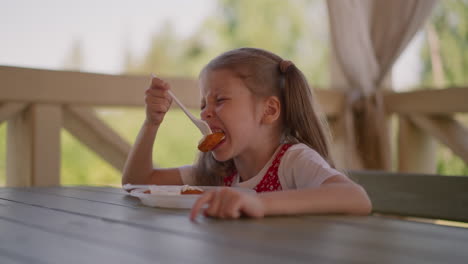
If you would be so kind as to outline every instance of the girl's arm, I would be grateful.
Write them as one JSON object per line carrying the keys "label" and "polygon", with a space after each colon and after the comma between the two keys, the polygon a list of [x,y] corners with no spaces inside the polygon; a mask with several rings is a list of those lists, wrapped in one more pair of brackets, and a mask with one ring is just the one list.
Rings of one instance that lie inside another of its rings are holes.
{"label": "girl's arm", "polygon": [[372,206],[367,194],[363,188],[342,175],[337,175],[326,180],[320,187],[316,188],[293,190],[278,192],[263,193],[258,196],[264,207],[264,215],[285,215],[306,213],[323,214],[336,213],[360,215],[366,215],[371,212]]}
{"label": "girl's arm", "polygon": [[153,145],[159,126],[157,126],[145,121],[131,150],[125,164],[123,172],[122,184],[149,184],[172,185],[182,185],[182,180],[178,168],[158,169],[153,168],[153,162],[152,153]]}
{"label": "girl's arm", "polygon": [[153,78],[150,88],[146,90],[145,94],[146,112],[146,119],[130,152],[124,167],[122,180],[122,184],[154,184],[169,185],[182,184],[182,182],[178,168],[164,169],[154,169],[153,166],[152,150],[157,132],[166,112],[168,111],[171,104],[171,99],[167,92],[169,85],[165,82],[157,78]]}
{"label": "girl's arm", "polygon": [[214,217],[225,218],[238,218],[243,214],[255,218],[259,218],[269,215],[321,214],[330,214],[334,213],[343,214],[366,215],[371,212],[372,205],[364,189],[347,178],[341,175],[336,175],[326,180],[320,187],[304,189],[262,193],[258,195],[254,195],[243,193],[227,188],[223,188],[217,191],[207,193],[197,200],[191,211],[190,219],[194,220],[204,204],[208,204],[208,208],[204,212],[205,215]]}

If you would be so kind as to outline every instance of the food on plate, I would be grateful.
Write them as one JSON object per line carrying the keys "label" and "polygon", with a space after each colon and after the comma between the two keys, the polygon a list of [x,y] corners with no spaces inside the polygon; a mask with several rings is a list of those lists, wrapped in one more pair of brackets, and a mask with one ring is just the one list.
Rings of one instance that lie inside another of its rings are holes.
{"label": "food on plate", "polygon": [[224,133],[220,132],[217,132],[210,134],[203,137],[198,146],[198,149],[203,152],[207,152],[211,150],[223,140],[225,136]]}
{"label": "food on plate", "polygon": [[197,187],[186,185],[184,185],[181,189],[180,195],[181,194],[183,195],[188,194],[203,194],[204,192],[203,190]]}

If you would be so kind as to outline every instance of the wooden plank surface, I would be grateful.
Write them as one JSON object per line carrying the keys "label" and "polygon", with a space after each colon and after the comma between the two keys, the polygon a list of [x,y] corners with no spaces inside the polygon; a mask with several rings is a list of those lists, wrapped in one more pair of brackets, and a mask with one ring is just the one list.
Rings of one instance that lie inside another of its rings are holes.
{"label": "wooden plank surface", "polygon": [[468,176],[448,176],[425,174],[411,174],[364,171],[350,172],[351,177],[359,182],[367,191],[373,204],[373,211],[381,213],[420,217],[468,222]]}
{"label": "wooden plank surface", "polygon": [[[95,218],[72,214],[66,212],[49,210],[11,202],[8,206],[0,207],[0,226],[6,222],[26,227],[28,233],[42,231],[48,232],[47,236],[40,233],[34,236],[41,236],[49,243],[48,247],[57,246],[59,250],[65,246],[71,247],[63,253],[70,254],[80,250],[80,242],[84,242],[94,249],[90,253],[98,252],[112,255],[112,258],[98,258],[94,256],[83,263],[94,263],[98,260],[107,263],[112,260],[122,263],[136,263],[166,263],[170,262],[177,263],[207,263],[208,258],[211,262],[221,263],[225,257],[233,259],[235,256],[238,260],[245,261],[251,258],[262,257],[273,263],[280,263],[271,257],[258,255],[254,252],[247,252],[240,254],[239,250],[231,247],[219,248],[213,243],[205,243],[195,238],[185,237],[129,225],[124,225]],[[64,245],[51,245],[55,236],[63,238]],[[20,249],[23,245],[12,245],[17,253],[21,253]],[[51,247],[47,254],[55,255]],[[214,253],[204,255],[204,251]],[[15,230],[16,234],[23,232]],[[72,245],[65,245],[68,241]],[[11,224],[6,225],[11,228]],[[180,254],[181,250],[185,253]]]}
{"label": "wooden plank surface", "polygon": [[33,260],[31,263],[107,263],[111,262],[132,263],[147,263],[136,256],[121,251],[124,248],[114,249],[94,243],[89,240],[85,240],[74,237],[68,237],[62,234],[57,234],[39,226],[32,226],[15,220],[2,218],[0,222],[2,232],[2,236],[0,246],[4,251]]}
{"label": "wooden plank surface", "polygon": [[468,94],[468,87],[454,87],[456,88],[432,89],[422,88],[416,91],[406,92],[390,93],[384,94],[384,102],[386,111],[390,113],[421,114],[443,114],[461,112],[468,112],[468,106],[467,102]]}
{"label": "wooden plank surface", "polygon": [[[151,230],[171,234],[175,236],[190,237],[195,238],[208,243],[212,243],[223,248],[237,248],[242,251],[250,252],[248,251],[263,252],[264,256],[272,255],[277,258],[284,257],[293,260],[298,258],[304,261],[312,257],[317,259],[321,259],[319,254],[318,256],[309,252],[306,254],[297,254],[296,248],[292,247],[286,247],[274,241],[278,241],[272,237],[273,241],[265,241],[265,232],[259,232],[258,228],[252,228],[245,230],[230,229],[223,225],[219,225],[220,221],[211,221],[211,225],[207,225],[204,221],[198,224],[189,221],[187,210],[155,210],[151,208],[142,207],[143,210],[133,210],[130,214],[126,213],[129,209],[124,206],[114,206],[107,204],[73,199],[64,196],[46,195],[38,193],[21,193],[19,198],[17,190],[11,193],[14,197],[9,196],[8,200],[14,199],[19,200],[24,204],[32,204],[38,206],[46,206],[50,209],[69,212],[70,210],[74,213],[118,224],[136,226],[146,230]],[[249,235],[250,242],[237,239],[242,235]],[[298,246],[303,248],[306,247],[297,240]],[[4,191],[1,195],[7,195]]]}
{"label": "wooden plank surface", "polygon": [[223,221],[201,217],[195,223],[188,220],[188,210],[161,209],[142,206],[137,199],[130,197],[121,189],[78,186],[74,187],[25,188],[0,188],[0,230],[8,230],[0,239],[0,257],[9,256],[13,263],[27,263],[27,259],[34,258],[45,263],[58,263],[65,257],[78,256],[69,263],[96,263],[104,259],[105,263],[116,260],[120,263],[133,258],[133,263],[287,263],[446,263],[448,259],[455,263],[468,259],[468,230],[374,217],[318,216],[271,217],[260,220],[243,219],[235,221]]}
{"label": "wooden plank surface", "polygon": [[[24,199],[19,199],[17,190],[12,193],[16,198],[9,196],[8,200],[21,200],[22,204],[30,203],[44,207],[48,204],[48,209],[85,216],[124,226],[134,226],[142,229],[160,233],[168,233],[176,237],[189,238],[196,239],[200,244],[209,243],[221,247],[214,250],[206,250],[206,252],[217,251],[221,251],[225,257],[230,258],[230,255],[225,253],[232,248],[236,249],[236,255],[242,250],[242,255],[246,255],[257,254],[256,251],[249,253],[255,245],[254,243],[245,241],[236,241],[223,235],[219,236],[208,237],[201,232],[193,228],[197,226],[189,221],[187,211],[184,210],[182,218],[180,215],[181,210],[174,210],[175,214],[168,214],[171,210],[159,210],[161,214],[156,214],[152,208],[143,207],[146,210],[130,211],[131,214],[126,213],[128,208],[124,206],[113,206],[108,203],[98,203],[80,199],[75,201],[75,203],[69,203],[73,200],[68,197],[52,195],[43,195],[36,193],[32,193],[24,192],[20,194]],[[274,260],[282,256],[288,257],[292,263],[305,261],[304,257],[300,255],[296,256],[278,246],[275,252],[269,253],[268,247],[261,251],[260,257],[266,261],[276,263],[282,263]],[[188,244],[188,241],[179,241],[172,246]],[[239,257],[231,254],[231,257],[237,258],[231,258],[233,263],[238,261]],[[217,263],[224,262],[219,259],[211,263]],[[51,203],[50,200],[57,200],[57,203]],[[70,210],[66,208],[67,204],[71,206]],[[172,254],[177,254],[180,249],[178,249]],[[111,210],[106,210],[103,208],[111,208]],[[158,245],[152,243],[151,246]],[[208,257],[211,258],[210,253]]]}

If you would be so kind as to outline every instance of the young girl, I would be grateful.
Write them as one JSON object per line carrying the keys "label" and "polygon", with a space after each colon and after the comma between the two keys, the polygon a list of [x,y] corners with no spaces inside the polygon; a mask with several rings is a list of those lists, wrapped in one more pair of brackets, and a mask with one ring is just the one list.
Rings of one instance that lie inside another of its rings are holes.
{"label": "young girl", "polygon": [[329,151],[328,132],[326,124],[319,116],[312,92],[303,74],[293,63],[265,50],[250,48],[241,48],[224,53],[214,59],[202,70],[199,80],[201,91],[201,118],[206,121],[214,132],[223,132],[226,136],[211,152],[201,153],[195,165],[176,168],[152,168],[152,148],[157,131],[172,101],[167,92],[169,85],[161,79],[153,78],[150,88],[146,92],[146,119],[125,165],[122,184],[199,185],[235,186],[255,189],[257,195],[237,191],[233,188],[221,188],[217,191],[205,193],[193,206],[190,216],[193,220],[205,204],[204,215],[221,218],[237,218],[242,215],[259,218],[269,215],[276,215],[340,213],[365,215],[371,211],[371,203],[364,189],[334,168],[334,164]]}

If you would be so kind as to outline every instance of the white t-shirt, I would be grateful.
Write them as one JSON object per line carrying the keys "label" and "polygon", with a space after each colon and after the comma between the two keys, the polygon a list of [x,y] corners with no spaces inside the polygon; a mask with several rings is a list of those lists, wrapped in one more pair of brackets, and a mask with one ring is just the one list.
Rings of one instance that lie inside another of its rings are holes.
{"label": "white t-shirt", "polygon": [[[331,168],[329,164],[314,150],[303,143],[293,145],[289,148],[281,159],[278,169],[278,177],[283,190],[309,188],[319,187],[324,181],[333,176],[340,175],[344,175],[336,169]],[[257,175],[244,182],[239,182],[239,177],[236,176],[232,186],[248,188],[252,189],[258,185],[271,165],[278,152],[282,148],[280,146],[267,163]],[[194,176],[194,170],[192,165],[188,165],[179,168],[182,180],[184,184],[195,185]]]}

